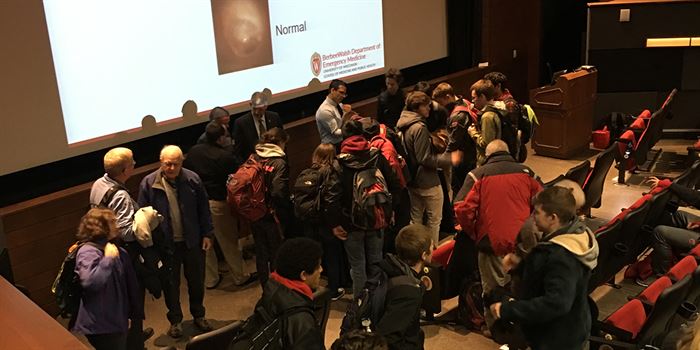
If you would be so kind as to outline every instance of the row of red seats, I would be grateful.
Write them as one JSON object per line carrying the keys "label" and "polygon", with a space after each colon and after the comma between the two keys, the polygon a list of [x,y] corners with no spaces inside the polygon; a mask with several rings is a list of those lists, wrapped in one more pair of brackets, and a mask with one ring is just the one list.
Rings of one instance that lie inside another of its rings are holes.
{"label": "row of red seats", "polygon": [[609,316],[600,326],[602,337],[592,337],[592,344],[603,344],[613,340],[619,348],[626,348],[619,343],[628,344],[634,348],[640,348],[648,344],[658,346],[671,329],[678,314],[682,314],[686,317],[697,311],[696,305],[700,296],[700,267],[697,262],[700,258],[700,244],[691,251],[689,255],[679,261],[669,270],[667,274],[659,278],[640,293]]}

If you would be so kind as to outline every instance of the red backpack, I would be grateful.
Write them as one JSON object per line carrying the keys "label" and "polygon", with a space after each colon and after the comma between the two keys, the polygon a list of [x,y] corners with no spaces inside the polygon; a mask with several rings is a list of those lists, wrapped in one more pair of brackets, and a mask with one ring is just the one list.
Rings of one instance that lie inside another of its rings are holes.
{"label": "red backpack", "polygon": [[227,201],[233,208],[238,215],[252,222],[259,220],[269,212],[269,208],[266,204],[266,189],[263,165],[264,161],[260,162],[255,159],[254,155],[251,155],[245,163],[234,173],[228,176],[227,185]]}
{"label": "red backpack", "polygon": [[462,112],[466,112],[469,117],[471,121],[475,126],[478,125],[478,117],[475,111],[472,103],[466,100],[461,100],[466,104],[464,105],[456,105],[453,109],[451,113],[451,117],[457,114]]}
{"label": "red backpack", "polygon": [[380,124],[380,130],[379,134],[373,137],[370,142],[370,147],[378,149],[389,163],[394,172],[399,179],[402,190],[407,184],[406,174],[407,170],[405,159],[399,155],[396,149],[390,140],[386,136],[386,127],[384,124]]}

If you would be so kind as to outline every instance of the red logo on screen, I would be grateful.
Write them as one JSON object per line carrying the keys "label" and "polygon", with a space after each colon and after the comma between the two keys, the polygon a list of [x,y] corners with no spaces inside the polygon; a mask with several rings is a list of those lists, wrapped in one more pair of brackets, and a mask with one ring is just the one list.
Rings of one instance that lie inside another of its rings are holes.
{"label": "red logo on screen", "polygon": [[320,74],[321,70],[321,55],[317,53],[315,53],[311,56],[310,67],[311,65],[311,70],[314,75],[314,76],[318,76]]}

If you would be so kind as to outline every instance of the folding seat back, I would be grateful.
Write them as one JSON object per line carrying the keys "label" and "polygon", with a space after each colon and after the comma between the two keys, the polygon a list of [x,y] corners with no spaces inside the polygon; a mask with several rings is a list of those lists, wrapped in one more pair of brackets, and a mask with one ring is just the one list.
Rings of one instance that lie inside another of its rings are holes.
{"label": "folding seat back", "polygon": [[662,276],[652,283],[641,292],[638,297],[641,301],[645,302],[650,305],[654,305],[657,301],[662,292],[673,284],[670,278],[666,276]]}
{"label": "folding seat back", "polygon": [[656,227],[672,195],[669,189],[665,188],[660,190],[656,193],[652,192],[652,196],[650,200],[650,208],[646,218],[644,224],[652,227]]}
{"label": "folding seat back", "polygon": [[687,169],[673,180],[672,182],[681,186],[686,187],[693,188],[697,179],[698,174],[698,170],[700,167],[700,160],[693,162],[691,167]]}
{"label": "folding seat back", "polygon": [[614,161],[615,155],[615,144],[598,155],[595,161],[593,168],[585,182],[583,188],[583,190],[586,196],[586,202],[582,210],[590,210],[590,208],[599,208],[606,177],[610,168]]}
{"label": "folding seat back", "polygon": [[638,336],[638,345],[641,346],[648,344],[659,346],[664,336],[669,330],[671,322],[679,307],[685,300],[691,285],[691,276],[686,276],[685,278],[662,291],[656,301],[655,305],[649,313],[647,319]]}
{"label": "folding seat back", "polygon": [[687,256],[680,260],[667,272],[667,276],[674,282],[678,281],[682,279],[686,276],[692,274],[698,265],[695,257],[691,256]]}
{"label": "folding seat back", "polygon": [[580,164],[575,166],[568,170],[564,177],[575,182],[580,186],[583,187],[585,181],[588,176],[589,172],[591,171],[590,166],[591,164],[589,160],[586,160]]}
{"label": "folding seat back", "polygon": [[643,232],[642,227],[650,208],[650,201],[644,201],[639,207],[628,212],[622,220],[622,242],[629,248],[627,256],[626,263],[631,263],[636,260],[638,256],[646,247],[639,243],[642,242],[647,242],[651,239],[650,232]]}
{"label": "folding seat back", "polygon": [[664,119],[659,115],[657,110],[649,120],[646,128],[642,133],[637,142],[633,155],[638,166],[644,164],[647,160],[648,153],[654,146],[659,139],[656,139],[656,135],[660,134],[663,130]]}
{"label": "folding seat back", "polygon": [[592,292],[596,288],[612,279],[622,266],[624,266],[624,262],[628,249],[621,241],[621,231],[622,223],[619,219],[605,225],[596,231],[595,236],[599,246],[599,253],[596,267],[592,272],[589,282],[588,292]]}
{"label": "folding seat back", "polygon": [[700,302],[700,265],[693,270],[691,277],[692,282],[686,298],[687,301],[693,304],[697,307],[700,306],[697,302]]}
{"label": "folding seat back", "polygon": [[443,267],[447,267],[451,259],[456,241],[453,239],[439,245],[433,252],[432,257],[432,262],[438,264]]}

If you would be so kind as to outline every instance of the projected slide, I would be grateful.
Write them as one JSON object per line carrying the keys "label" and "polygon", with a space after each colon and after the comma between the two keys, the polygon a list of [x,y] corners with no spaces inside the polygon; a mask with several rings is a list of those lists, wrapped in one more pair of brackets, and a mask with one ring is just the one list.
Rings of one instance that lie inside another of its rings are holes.
{"label": "projected slide", "polygon": [[252,92],[268,88],[277,95],[305,88],[313,78],[323,82],[378,70],[384,67],[384,50],[381,0],[195,0],[132,0],[110,1],[78,0],[44,0],[44,7],[68,143],[73,144],[116,133],[140,128],[144,116],[153,115],[158,123],[181,116],[183,103],[188,100],[195,101],[200,111],[219,105],[229,105],[247,101]]}

